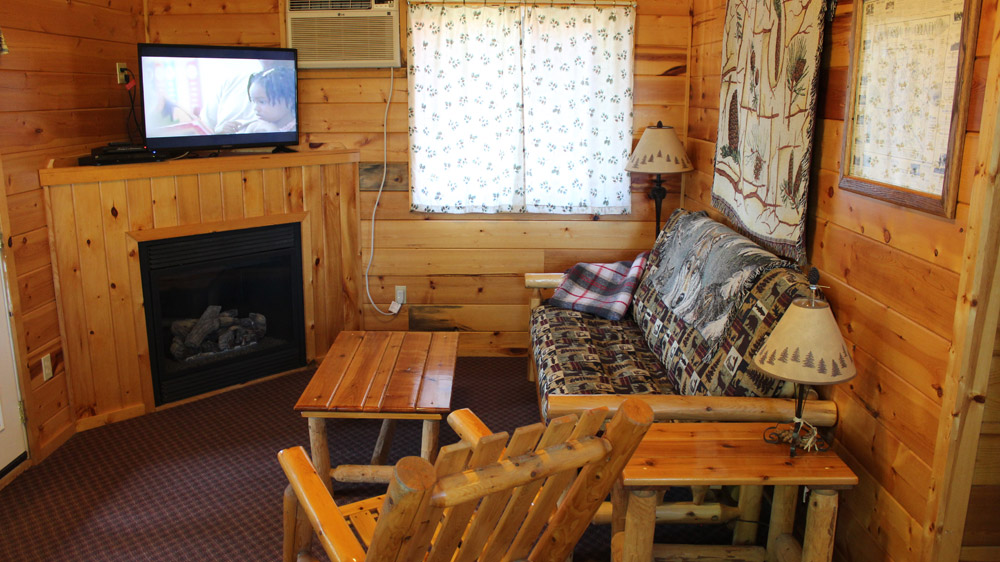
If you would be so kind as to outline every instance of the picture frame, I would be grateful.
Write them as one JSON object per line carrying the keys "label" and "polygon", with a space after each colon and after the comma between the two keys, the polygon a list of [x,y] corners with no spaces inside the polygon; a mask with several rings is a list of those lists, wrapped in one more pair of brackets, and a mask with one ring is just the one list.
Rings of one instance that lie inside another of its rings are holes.
{"label": "picture frame", "polygon": [[839,186],[843,189],[907,207],[950,218],[955,215],[981,5],[981,0],[855,0],[851,32],[847,98]]}

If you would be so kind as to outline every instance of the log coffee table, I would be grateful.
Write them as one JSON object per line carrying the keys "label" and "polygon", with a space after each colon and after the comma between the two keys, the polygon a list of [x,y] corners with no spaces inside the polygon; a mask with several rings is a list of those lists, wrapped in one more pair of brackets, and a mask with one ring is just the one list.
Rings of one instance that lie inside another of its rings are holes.
{"label": "log coffee table", "polygon": [[[308,418],[312,461],[318,473],[332,490],[331,474],[338,480],[388,482],[393,467],[384,465],[396,420],[401,419],[423,419],[421,455],[432,462],[437,449],[440,420],[449,412],[453,377],[457,353],[458,333],[447,332],[343,331],[338,336],[295,406],[302,416]],[[327,418],[382,419],[383,424],[370,465],[341,466],[331,473],[326,424]]]}
{"label": "log coffee table", "polygon": [[[650,428],[621,474],[625,492],[613,494],[613,533],[625,531],[612,542],[616,560],[649,562],[653,557],[682,560],[796,560],[815,562],[831,560],[839,490],[857,485],[858,478],[833,451],[801,453],[792,459],[787,445],[770,444],[763,441],[763,433],[770,423],[657,423]],[[657,490],[672,486],[741,485],[739,517],[732,546],[653,545],[653,537],[657,507]],[[774,485],[774,493],[766,548],[751,545],[756,534],[763,485]],[[801,547],[792,535],[798,486],[808,486],[811,492],[803,542]]]}

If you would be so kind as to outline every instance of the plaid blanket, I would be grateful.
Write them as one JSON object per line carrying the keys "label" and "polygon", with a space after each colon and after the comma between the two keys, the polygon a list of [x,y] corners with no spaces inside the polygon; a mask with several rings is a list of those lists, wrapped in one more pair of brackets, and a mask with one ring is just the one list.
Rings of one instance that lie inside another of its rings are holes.
{"label": "plaid blanket", "polygon": [[548,304],[577,311],[590,313],[600,317],[616,321],[621,320],[628,308],[646,263],[648,252],[642,252],[631,262],[627,260],[611,263],[579,263],[569,269]]}

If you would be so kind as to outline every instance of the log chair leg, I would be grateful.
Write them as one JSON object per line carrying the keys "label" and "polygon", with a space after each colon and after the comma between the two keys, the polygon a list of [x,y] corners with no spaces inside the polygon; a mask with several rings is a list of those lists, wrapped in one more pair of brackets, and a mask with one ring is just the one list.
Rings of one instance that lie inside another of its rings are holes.
{"label": "log chair leg", "polygon": [[440,420],[424,420],[422,429],[421,450],[421,456],[432,464],[435,462],[438,450],[438,443]]}
{"label": "log chair leg", "polygon": [[798,486],[790,485],[774,486],[767,542],[767,560],[776,560],[776,554],[778,537],[784,534],[791,534],[793,531],[798,490]]}
{"label": "log chair leg", "polygon": [[763,486],[757,485],[741,485],[738,506],[741,513],[734,529],[733,540],[733,545],[751,545],[756,543],[756,538],[760,513]]}
{"label": "log chair leg", "polygon": [[332,493],[332,483],[330,469],[330,458],[327,435],[326,424],[326,419],[319,417],[308,417],[310,445],[310,450],[312,463],[316,471],[324,482],[328,490]]}
{"label": "log chair leg", "polygon": [[810,494],[802,551],[802,562],[830,562],[833,556],[834,542],[838,504],[838,492],[834,490],[812,490]]}
{"label": "log chair leg", "polygon": [[624,532],[616,532],[618,533],[613,533],[611,543],[611,562],[623,562],[624,538]]}
{"label": "log chair leg", "polygon": [[630,493],[625,519],[625,537],[623,555],[623,562],[648,562],[652,560],[652,555],[655,525],[656,491],[647,489],[632,489]]}
{"label": "log chair leg", "polygon": [[612,513],[611,524],[611,531],[613,537],[625,530],[625,516],[627,509],[629,494],[625,488],[620,476],[613,486],[611,492]]}
{"label": "log chair leg", "polygon": [[376,443],[371,462],[372,465],[385,465],[387,459],[395,429],[397,420],[393,419],[384,419],[382,423],[379,435]]}
{"label": "log chair leg", "polygon": [[311,556],[310,550],[312,530],[311,525],[305,513],[299,506],[298,500],[290,483],[285,489],[283,501],[283,541],[282,562],[296,562],[302,555]]}

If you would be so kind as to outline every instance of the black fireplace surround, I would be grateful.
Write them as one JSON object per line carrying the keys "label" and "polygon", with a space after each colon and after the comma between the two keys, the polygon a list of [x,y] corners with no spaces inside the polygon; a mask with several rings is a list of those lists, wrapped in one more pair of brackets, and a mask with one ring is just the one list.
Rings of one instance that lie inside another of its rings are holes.
{"label": "black fireplace surround", "polygon": [[[139,252],[155,404],[160,405],[306,365],[300,229],[298,222],[270,226],[140,242]],[[240,318],[266,318],[266,333],[258,341],[219,352],[192,352],[193,357],[176,360],[169,350],[174,337],[170,328],[174,322],[200,318],[209,307],[218,307]]]}

